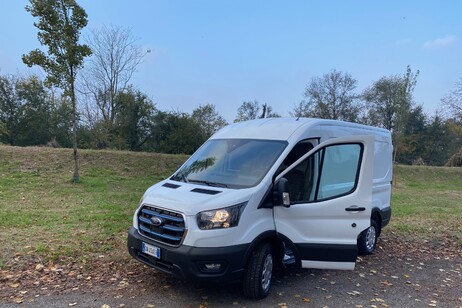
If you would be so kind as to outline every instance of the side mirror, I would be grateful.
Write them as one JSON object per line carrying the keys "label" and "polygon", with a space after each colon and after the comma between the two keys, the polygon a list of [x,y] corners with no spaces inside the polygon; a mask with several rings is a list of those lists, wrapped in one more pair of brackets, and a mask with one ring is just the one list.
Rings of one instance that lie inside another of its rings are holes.
{"label": "side mirror", "polygon": [[281,205],[285,207],[290,207],[289,185],[289,183],[287,179],[283,177],[282,177],[275,183],[274,188],[273,194],[274,196],[274,205]]}

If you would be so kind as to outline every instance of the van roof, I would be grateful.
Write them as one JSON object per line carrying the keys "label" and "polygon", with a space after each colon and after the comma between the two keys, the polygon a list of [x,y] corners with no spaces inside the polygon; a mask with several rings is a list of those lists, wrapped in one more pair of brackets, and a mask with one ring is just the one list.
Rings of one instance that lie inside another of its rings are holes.
{"label": "van roof", "polygon": [[211,139],[232,139],[236,138],[253,139],[285,140],[289,140],[292,134],[299,130],[301,133],[305,131],[310,127],[326,125],[326,126],[349,127],[354,127],[369,130],[373,133],[389,134],[389,131],[379,128],[353,123],[335,120],[331,120],[311,118],[264,118],[240,122],[228,125],[220,130],[211,137]]}

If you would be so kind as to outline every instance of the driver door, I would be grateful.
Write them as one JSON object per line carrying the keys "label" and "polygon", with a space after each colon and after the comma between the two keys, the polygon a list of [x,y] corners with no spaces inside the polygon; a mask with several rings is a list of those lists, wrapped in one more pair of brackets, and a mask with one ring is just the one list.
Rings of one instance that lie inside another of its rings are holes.
{"label": "driver door", "polygon": [[309,268],[334,269],[354,269],[357,253],[357,238],[362,231],[369,227],[371,214],[374,149],[374,136],[350,136],[331,139],[320,144],[299,159],[280,174],[275,181],[283,177],[288,180],[291,203],[289,207],[277,206],[273,207],[276,230],[282,238],[288,239],[296,259],[301,261],[302,267]]}

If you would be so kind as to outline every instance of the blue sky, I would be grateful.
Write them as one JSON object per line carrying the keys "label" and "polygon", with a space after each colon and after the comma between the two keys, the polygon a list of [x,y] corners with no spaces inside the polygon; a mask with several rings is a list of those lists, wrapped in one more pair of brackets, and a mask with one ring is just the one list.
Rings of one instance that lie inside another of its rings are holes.
{"label": "blue sky", "polygon": [[[433,115],[442,97],[447,94],[462,75],[462,1],[249,1],[233,0],[161,1],[79,0],[79,4],[86,10],[89,20],[87,30],[107,25],[129,27],[141,46],[152,51],[146,57],[132,81],[140,89],[151,97],[159,109],[190,112],[199,106],[208,103],[215,104],[219,113],[231,122],[235,117],[238,107],[245,101],[254,100],[271,105],[274,110],[285,117],[302,98],[305,87],[313,77],[320,76],[334,69],[350,73],[358,82],[358,93],[381,77],[405,73],[407,64],[420,73],[415,91],[415,99],[429,115]],[[21,62],[21,55],[39,46],[33,17],[23,9],[29,2],[22,0],[0,0],[0,74],[19,74],[40,73],[39,68],[29,69]]]}

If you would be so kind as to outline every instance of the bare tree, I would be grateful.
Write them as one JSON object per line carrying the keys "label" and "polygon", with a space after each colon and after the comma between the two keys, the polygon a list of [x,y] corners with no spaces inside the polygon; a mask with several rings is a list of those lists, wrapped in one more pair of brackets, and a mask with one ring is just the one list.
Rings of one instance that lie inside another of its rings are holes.
{"label": "bare tree", "polygon": [[340,72],[335,69],[321,77],[314,77],[306,88],[303,100],[296,106],[291,114],[294,116],[315,117],[321,118],[351,121],[355,121],[360,110],[358,103],[358,95],[354,92],[358,83],[350,74]]}
{"label": "bare tree", "polygon": [[458,121],[462,122],[462,78],[460,78],[460,80],[455,84],[455,88],[447,95],[441,100],[441,103],[446,113],[450,116],[448,117],[453,117],[457,119]]}
{"label": "bare tree", "polygon": [[92,116],[102,117],[103,121],[113,124],[116,116],[115,99],[118,94],[126,90],[133,75],[136,71],[146,53],[136,42],[129,28],[111,27],[103,26],[101,29],[92,31],[92,35],[87,38],[88,45],[92,48],[93,55],[89,60],[83,75],[81,90],[84,94],[89,95],[98,111]]}
{"label": "bare tree", "polygon": [[[238,113],[236,118],[234,121],[235,123],[238,122],[250,120],[260,118],[272,118],[281,117],[278,113],[272,111],[272,107],[265,103],[261,105],[258,101],[254,100],[254,101],[243,102],[238,109]],[[259,113],[261,109],[261,114]]]}

